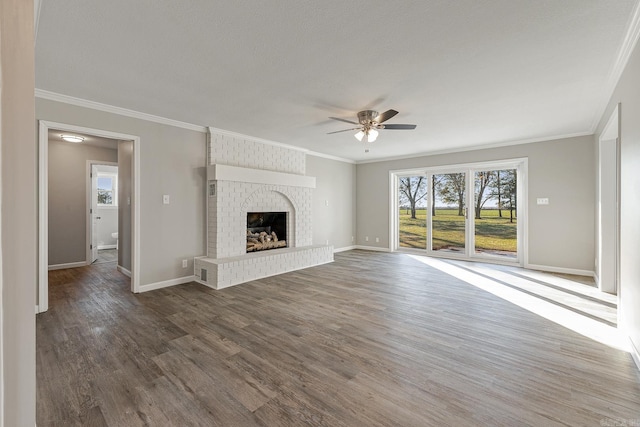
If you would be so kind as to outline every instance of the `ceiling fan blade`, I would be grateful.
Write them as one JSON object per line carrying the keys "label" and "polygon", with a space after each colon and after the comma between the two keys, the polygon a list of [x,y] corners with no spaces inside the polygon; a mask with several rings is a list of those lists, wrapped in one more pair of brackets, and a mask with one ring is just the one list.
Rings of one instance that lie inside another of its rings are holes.
{"label": "ceiling fan blade", "polygon": [[378,115],[374,120],[378,123],[382,123],[398,114],[398,111],[391,109],[390,109]]}
{"label": "ceiling fan blade", "polygon": [[388,125],[384,125],[384,129],[397,130],[411,130],[415,129],[417,125],[409,124],[386,124]]}
{"label": "ceiling fan blade", "polygon": [[333,134],[343,132],[357,130],[361,130],[362,128],[360,127],[355,128],[347,129],[343,130],[335,131],[327,133],[328,134]]}
{"label": "ceiling fan blade", "polygon": [[331,119],[348,123],[358,125],[360,124],[357,122],[352,121],[345,119],[334,117],[328,117]]}

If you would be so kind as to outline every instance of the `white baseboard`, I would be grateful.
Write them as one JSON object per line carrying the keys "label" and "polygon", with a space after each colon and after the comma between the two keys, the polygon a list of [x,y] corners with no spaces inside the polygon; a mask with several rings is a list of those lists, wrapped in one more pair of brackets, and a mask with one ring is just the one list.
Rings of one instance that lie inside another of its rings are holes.
{"label": "white baseboard", "polygon": [[168,287],[183,284],[193,282],[198,278],[194,275],[190,275],[192,276],[187,276],[179,278],[143,285],[140,286],[139,291],[140,293],[154,290]]}
{"label": "white baseboard", "polygon": [[86,261],[81,261],[83,262],[66,263],[62,264],[50,265],[48,267],[48,271],[55,270],[83,267],[87,265]]}
{"label": "white baseboard", "polygon": [[386,252],[390,252],[390,249],[388,248],[378,247],[366,246],[360,245],[356,245],[354,249],[358,249],[372,251]]}
{"label": "white baseboard", "polygon": [[548,266],[529,264],[525,264],[523,268],[534,270],[557,273],[574,275],[591,277],[595,277],[595,272],[593,271],[577,269],[558,267]]}
{"label": "white baseboard", "polygon": [[98,250],[107,249],[116,249],[117,247],[116,243],[111,245],[98,245]]}
{"label": "white baseboard", "polygon": [[131,271],[130,271],[123,267],[119,265],[117,265],[117,270],[128,277],[131,278],[132,274]]}
{"label": "white baseboard", "polygon": [[353,246],[349,246],[335,249],[334,247],[334,251],[332,252],[337,253],[352,250],[356,249],[356,247],[355,245],[351,245]]}

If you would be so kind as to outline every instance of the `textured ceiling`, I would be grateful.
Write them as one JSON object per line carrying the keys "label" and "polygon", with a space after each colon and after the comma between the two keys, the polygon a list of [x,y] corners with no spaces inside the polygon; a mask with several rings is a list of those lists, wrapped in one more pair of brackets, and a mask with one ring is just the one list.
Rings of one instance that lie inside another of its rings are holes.
{"label": "textured ceiling", "polygon": [[[242,0],[227,2],[196,0],[176,2],[152,0],[49,0],[42,2],[36,45],[36,88],[203,126],[210,126],[355,160],[366,160],[592,132],[609,94],[613,69],[638,0],[478,0],[436,1],[378,0],[261,2]],[[417,123],[416,131],[383,131],[367,153],[351,132],[327,135],[350,125],[327,119],[333,116],[355,119],[356,111],[368,108],[380,111],[392,108],[401,112],[388,123]]]}

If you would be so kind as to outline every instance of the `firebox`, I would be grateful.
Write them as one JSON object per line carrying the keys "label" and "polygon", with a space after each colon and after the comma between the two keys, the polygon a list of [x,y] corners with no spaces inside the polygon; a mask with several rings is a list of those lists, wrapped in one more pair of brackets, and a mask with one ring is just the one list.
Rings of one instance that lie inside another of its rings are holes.
{"label": "firebox", "polygon": [[247,226],[246,237],[247,241],[246,248],[247,253],[288,247],[287,240],[287,212],[247,212]]}

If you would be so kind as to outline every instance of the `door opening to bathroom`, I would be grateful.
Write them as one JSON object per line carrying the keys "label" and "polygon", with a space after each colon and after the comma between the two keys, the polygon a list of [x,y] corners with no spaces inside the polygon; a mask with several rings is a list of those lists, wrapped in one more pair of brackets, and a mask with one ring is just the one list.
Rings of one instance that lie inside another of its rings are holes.
{"label": "door opening to bathroom", "polygon": [[90,225],[88,229],[89,237],[89,263],[104,263],[117,261],[118,257],[118,163],[102,163],[91,163],[89,175],[91,192],[89,197],[90,203],[88,221]]}

